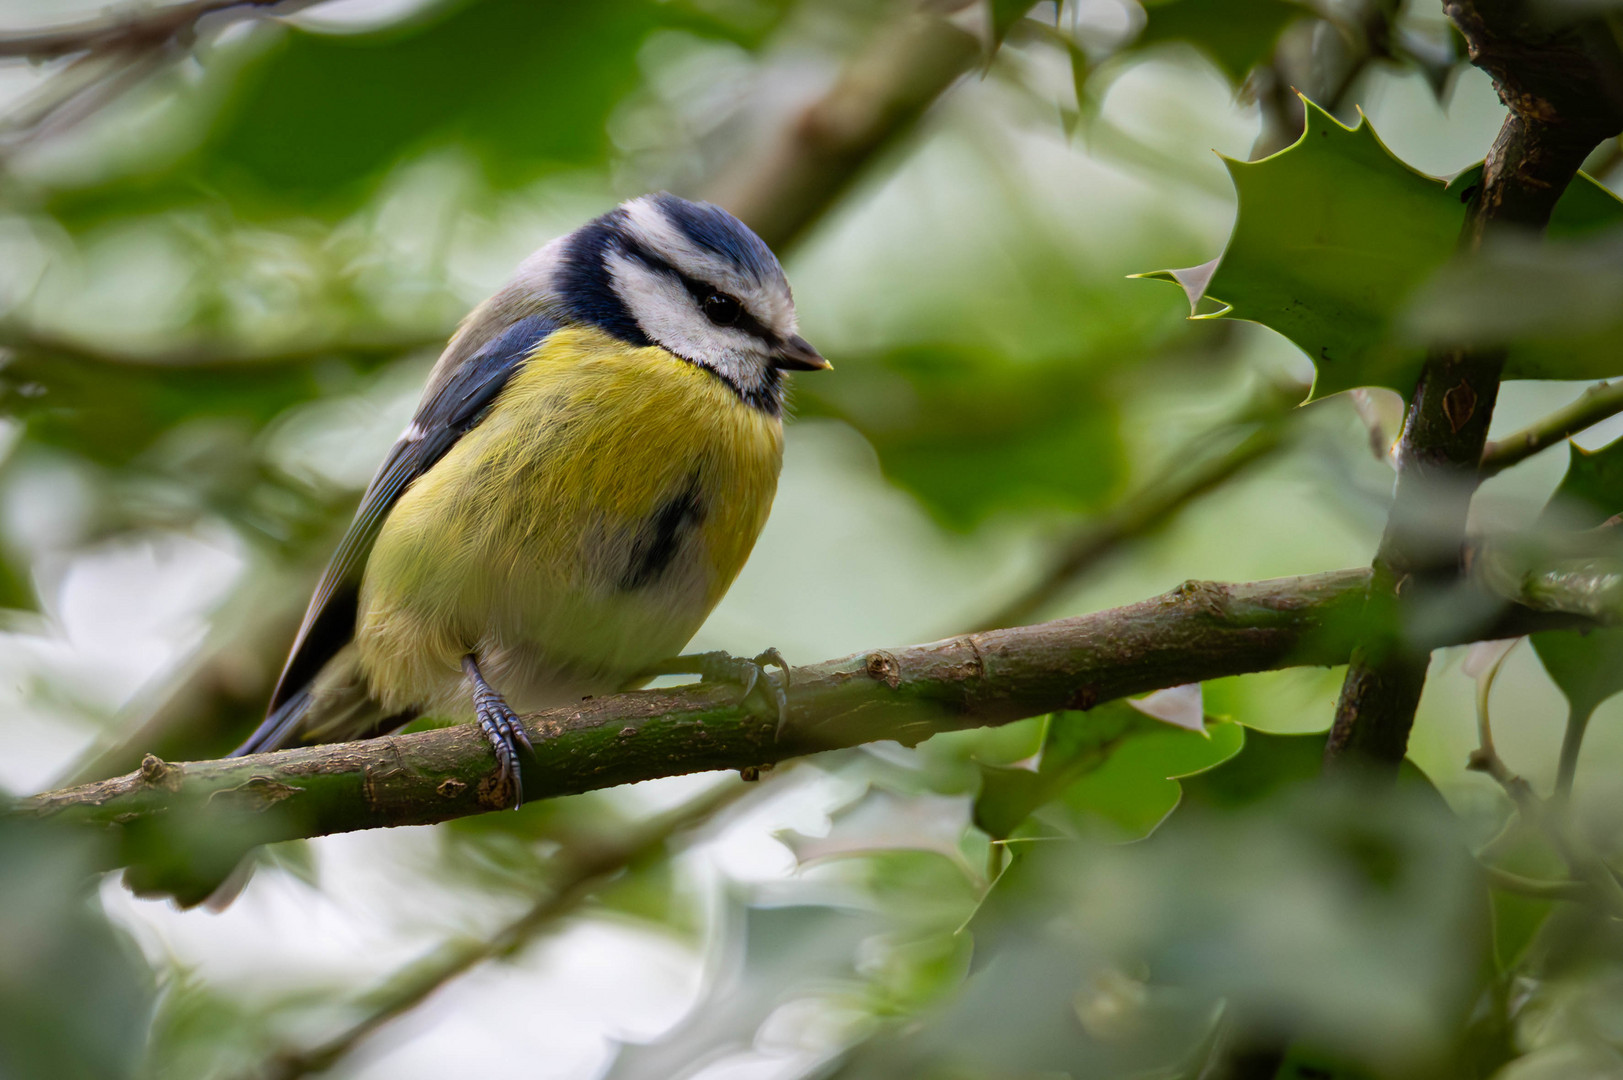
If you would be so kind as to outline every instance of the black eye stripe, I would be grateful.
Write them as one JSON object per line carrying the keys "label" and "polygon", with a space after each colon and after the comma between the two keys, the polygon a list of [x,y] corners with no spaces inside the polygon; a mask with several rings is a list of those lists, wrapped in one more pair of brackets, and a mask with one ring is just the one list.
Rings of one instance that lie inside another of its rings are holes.
{"label": "black eye stripe", "polygon": [[[687,275],[631,237],[622,235],[620,242],[623,251],[656,272],[663,273],[675,278],[682,284],[702,312],[709,297],[719,295],[736,300],[722,290]],[[781,339],[756,319],[743,304],[739,302],[739,317],[729,326],[753,336],[773,347],[782,345]]]}

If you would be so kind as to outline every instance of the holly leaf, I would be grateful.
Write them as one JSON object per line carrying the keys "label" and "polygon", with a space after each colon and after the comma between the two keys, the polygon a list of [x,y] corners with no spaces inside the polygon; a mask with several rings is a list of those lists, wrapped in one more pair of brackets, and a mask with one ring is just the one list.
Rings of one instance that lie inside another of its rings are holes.
{"label": "holly leaf", "polygon": [[994,839],[1008,839],[1035,810],[1061,799],[1061,812],[1102,816],[1134,834],[1146,834],[1176,801],[1176,784],[1170,777],[1204,767],[1233,753],[1238,746],[1237,725],[1204,717],[1199,684],[1157,692],[1144,699],[1114,701],[1084,712],[1060,712],[1048,716],[1040,752],[1022,766],[982,765],[982,789],[974,804],[974,823]]}
{"label": "holly leaf", "polygon": [[[1249,807],[1291,787],[1319,782],[1323,775],[1324,733],[1276,734],[1242,726],[1244,740],[1240,750],[1214,766],[1177,778],[1181,787],[1180,812],[1194,806],[1209,811],[1230,812]],[[1441,806],[1447,805],[1423,772],[1407,758],[1400,764],[1399,781],[1425,792]]]}
{"label": "holly leaf", "polygon": [[1172,41],[1186,41],[1208,56],[1233,83],[1240,83],[1252,68],[1269,58],[1280,35],[1290,23],[1313,14],[1306,5],[1293,0],[1150,0],[1145,3],[1146,24],[1135,44],[1139,47],[1149,47]]}
{"label": "holly leaf", "polygon": [[[1349,128],[1303,97],[1307,125],[1301,138],[1287,149],[1254,163],[1225,159],[1239,197],[1236,222],[1226,249],[1215,265],[1138,275],[1178,283],[1191,299],[1191,318],[1237,318],[1264,324],[1291,340],[1313,360],[1317,374],[1309,401],[1355,387],[1380,386],[1408,394],[1423,363],[1423,346],[1398,326],[1415,293],[1453,259],[1470,191],[1469,178],[1447,185],[1408,166],[1389,151],[1366,121]],[[1580,234],[1623,221],[1623,204],[1582,174],[1557,207],[1558,235]],[[1513,349],[1506,364],[1506,377],[1591,378],[1614,374],[1620,366],[1612,350],[1552,370],[1547,349]]]}
{"label": "holly leaf", "polygon": [[1506,350],[1508,373],[1520,378],[1609,378],[1621,369],[1616,342],[1623,333],[1623,228],[1623,204],[1580,174],[1557,207],[1546,238],[1506,236],[1468,256],[1455,257],[1424,285],[1398,320],[1401,337],[1420,346],[1441,345]]}
{"label": "holly leaf", "polygon": [[[1586,630],[1547,631],[1531,635],[1531,643],[1546,671],[1566,699],[1573,716],[1587,718],[1604,701],[1623,690],[1623,627]],[[1592,529],[1623,510],[1623,438],[1600,449],[1588,452],[1569,441],[1569,468],[1541,516],[1540,525],[1558,522],[1562,528]]]}
{"label": "holly leaf", "polygon": [[[1317,373],[1310,400],[1368,384],[1409,391],[1418,372],[1421,357],[1388,346],[1388,325],[1413,289],[1447,260],[1455,246],[1462,210],[1440,181],[1407,167],[1387,150],[1366,122],[1350,128],[1303,97],[1307,125],[1301,138],[1287,149],[1254,163],[1225,158],[1239,201],[1235,226],[1221,258],[1201,294],[1223,307],[1203,314],[1196,308],[1194,318],[1230,317],[1261,323],[1286,336],[1313,360]],[[1147,275],[1183,282],[1176,271]]]}
{"label": "holly leaf", "polygon": [[1151,731],[1165,730],[1165,724],[1118,700],[1083,712],[1067,711],[1049,715],[1042,746],[1032,767],[982,764],[982,788],[973,806],[973,823],[996,840],[1006,839],[1038,808],[1059,797],[1070,785],[1104,764],[1123,742]]}

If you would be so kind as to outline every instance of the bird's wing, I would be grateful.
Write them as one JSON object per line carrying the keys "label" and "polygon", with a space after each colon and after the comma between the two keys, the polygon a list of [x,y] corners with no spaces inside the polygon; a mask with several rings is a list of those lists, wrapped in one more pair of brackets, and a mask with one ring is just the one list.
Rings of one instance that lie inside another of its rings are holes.
{"label": "bird's wing", "polygon": [[545,314],[533,314],[507,324],[458,363],[440,363],[409,428],[393,447],[365,492],[356,515],[320,579],[270,703],[266,722],[236,751],[237,755],[277,749],[291,737],[308,702],[307,687],[329,660],[353,638],[363,567],[388,513],[410,485],[438,462],[465,433],[477,425],[514,372],[530,357],[537,345],[559,327],[559,321]]}

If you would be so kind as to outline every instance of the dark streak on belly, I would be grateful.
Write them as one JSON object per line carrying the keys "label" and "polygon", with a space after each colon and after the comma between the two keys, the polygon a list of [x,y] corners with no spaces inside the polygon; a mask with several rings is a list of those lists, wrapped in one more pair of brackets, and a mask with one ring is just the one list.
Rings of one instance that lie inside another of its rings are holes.
{"label": "dark streak on belly", "polygon": [[704,519],[705,510],[699,487],[699,479],[695,474],[683,492],[665,502],[639,529],[633,542],[626,570],[618,584],[621,589],[629,591],[653,584],[665,573],[681,549],[684,541]]}

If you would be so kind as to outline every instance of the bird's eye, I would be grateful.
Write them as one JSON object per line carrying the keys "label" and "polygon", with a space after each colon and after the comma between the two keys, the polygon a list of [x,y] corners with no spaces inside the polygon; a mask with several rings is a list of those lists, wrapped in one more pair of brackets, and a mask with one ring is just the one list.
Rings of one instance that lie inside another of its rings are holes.
{"label": "bird's eye", "polygon": [[732,326],[738,321],[742,313],[742,307],[737,299],[722,293],[713,293],[704,299],[702,306],[705,314],[712,323],[718,326]]}

